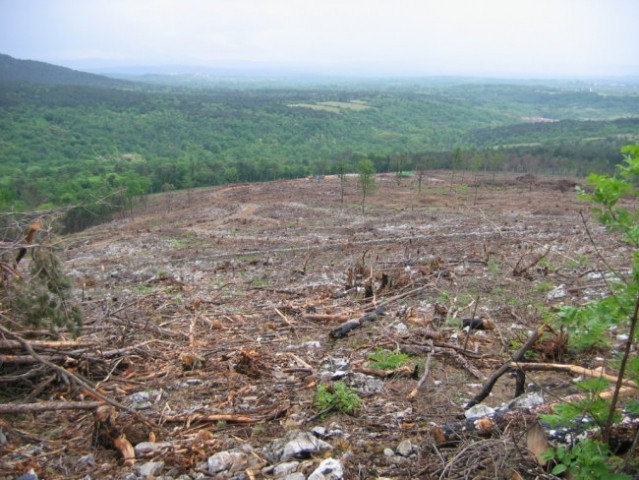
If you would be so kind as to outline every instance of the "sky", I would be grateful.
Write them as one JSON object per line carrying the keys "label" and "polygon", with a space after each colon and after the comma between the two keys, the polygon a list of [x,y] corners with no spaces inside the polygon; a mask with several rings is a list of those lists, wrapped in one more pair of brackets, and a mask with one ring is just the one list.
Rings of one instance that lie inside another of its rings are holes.
{"label": "sky", "polygon": [[550,78],[639,75],[639,0],[0,0],[0,52],[17,58],[36,60],[86,70],[119,66],[190,65],[210,68],[249,65],[273,69],[283,68],[321,74],[400,76],[461,75],[505,77]]}

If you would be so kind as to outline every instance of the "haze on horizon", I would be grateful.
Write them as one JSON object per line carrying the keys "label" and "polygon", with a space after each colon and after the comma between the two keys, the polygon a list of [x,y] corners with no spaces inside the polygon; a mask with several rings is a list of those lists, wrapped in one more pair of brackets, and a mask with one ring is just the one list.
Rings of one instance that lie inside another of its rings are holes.
{"label": "haze on horizon", "polygon": [[639,17],[639,0],[629,0],[251,0],[0,0],[0,52],[22,59],[30,59],[86,70],[128,66],[160,66],[173,65],[221,68],[243,65],[258,68],[296,70],[323,75],[409,76],[453,75],[542,78],[639,76],[639,30],[635,25]]}

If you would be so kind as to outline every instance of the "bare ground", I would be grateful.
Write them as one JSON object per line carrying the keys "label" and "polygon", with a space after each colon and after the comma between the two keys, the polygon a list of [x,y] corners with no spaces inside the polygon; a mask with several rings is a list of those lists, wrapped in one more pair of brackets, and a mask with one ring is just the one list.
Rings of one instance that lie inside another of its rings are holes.
{"label": "bare ground", "polygon": [[[216,452],[245,444],[258,448],[294,429],[307,430],[319,425],[345,434],[329,441],[346,468],[345,478],[514,478],[513,470],[524,477],[544,474],[520,445],[521,433],[498,434],[478,442],[463,439],[452,443],[438,441],[432,428],[459,420],[465,403],[476,395],[485,379],[522,343],[536,326],[560,304],[579,304],[606,292],[598,248],[615,267],[624,268],[625,248],[593,221],[574,191],[575,178],[457,175],[451,184],[451,172],[429,172],[419,194],[416,179],[378,175],[378,189],[367,199],[364,213],[356,177],[349,177],[342,203],[339,178],[305,179],[180,192],[149,198],[133,215],[63,239],[65,266],[75,283],[86,316],[81,339],[97,340],[99,347],[93,354],[121,348],[123,353],[100,361],[69,362],[69,368],[91,379],[103,393],[130,406],[135,392],[147,392],[146,408],[139,410],[150,425],[124,411],[114,420],[134,445],[150,436],[174,443],[171,451],[162,455],[167,476],[197,475],[199,465]],[[123,465],[118,452],[95,439],[95,417],[89,410],[16,416],[2,421],[9,440],[2,448],[4,473],[11,475],[34,467],[40,478],[125,478],[134,467]],[[426,353],[412,355],[407,363],[416,375],[397,375],[376,381],[368,372],[371,351],[426,350],[433,343],[472,352],[468,355],[435,354],[428,381],[415,398],[409,399],[426,360]],[[330,383],[339,377],[359,390],[364,402],[356,414],[331,413],[322,418],[313,404],[317,385]],[[564,361],[594,368],[604,351],[576,357],[551,335],[538,347],[535,359]],[[543,389],[550,400],[575,391],[569,374],[530,373],[526,381]],[[338,340],[328,334],[346,319],[357,319],[384,301],[406,294],[388,304],[385,314]],[[58,379],[42,388],[39,399],[91,399]],[[489,314],[496,329],[474,333],[467,341],[460,320]],[[514,379],[503,377],[484,404],[496,406],[513,398]],[[385,452],[410,439],[415,454],[405,458]],[[319,462],[311,458],[301,468],[307,475]],[[275,478],[258,469],[253,478]]]}

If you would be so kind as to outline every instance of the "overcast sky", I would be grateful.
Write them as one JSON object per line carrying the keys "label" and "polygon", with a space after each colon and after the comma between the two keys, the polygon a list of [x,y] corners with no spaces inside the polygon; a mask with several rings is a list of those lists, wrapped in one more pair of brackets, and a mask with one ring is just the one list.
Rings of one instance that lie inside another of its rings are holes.
{"label": "overcast sky", "polygon": [[38,60],[76,68],[109,65],[199,65],[211,67],[253,62],[273,67],[283,66],[319,73],[399,75],[456,75],[554,77],[639,75],[639,0],[0,0],[0,52],[19,58]]}

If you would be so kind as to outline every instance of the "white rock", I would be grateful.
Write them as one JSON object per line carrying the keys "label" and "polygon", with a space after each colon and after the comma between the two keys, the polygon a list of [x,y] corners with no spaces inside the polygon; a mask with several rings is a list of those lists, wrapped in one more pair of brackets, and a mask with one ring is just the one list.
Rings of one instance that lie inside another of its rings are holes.
{"label": "white rock", "polygon": [[413,452],[413,446],[410,440],[406,439],[401,442],[400,443],[397,447],[396,450],[398,454],[404,457],[406,457],[410,456]]}
{"label": "white rock", "polygon": [[406,336],[410,334],[408,327],[403,323],[401,321],[390,326],[389,329],[391,333],[400,336]]}
{"label": "white rock", "polygon": [[215,474],[224,471],[235,472],[261,467],[263,464],[257,455],[255,455],[250,445],[242,445],[241,447],[219,452],[208,458],[207,463],[207,469],[210,474]]}
{"label": "white rock", "polygon": [[273,474],[277,477],[282,477],[290,474],[295,472],[301,463],[295,461],[287,462],[276,465],[273,470]]}
{"label": "white rock", "polygon": [[311,431],[316,437],[321,438],[326,438],[327,436],[327,432],[325,427],[320,426],[316,426],[311,429]]}
{"label": "white rock", "polygon": [[524,394],[518,397],[509,403],[508,406],[511,409],[530,409],[536,406],[543,404],[545,400],[542,393],[538,391],[532,391]]}
{"label": "white rock", "polygon": [[141,465],[136,468],[139,475],[143,477],[157,476],[164,468],[164,461],[151,461],[145,463]]}
{"label": "white rock", "polygon": [[464,412],[466,419],[470,419],[483,417],[492,415],[496,410],[483,404],[477,404]]}
{"label": "white rock", "polygon": [[329,458],[322,461],[316,470],[312,472],[308,479],[309,480],[339,480],[343,479],[343,468],[340,462],[332,458]]}
{"label": "white rock", "polygon": [[566,289],[565,285],[561,284],[547,294],[547,299],[549,300],[553,300],[566,297],[569,295]]}
{"label": "white rock", "polygon": [[161,453],[172,449],[173,447],[172,443],[168,442],[141,442],[134,446],[136,457],[144,457],[157,455]]}
{"label": "white rock", "polygon": [[317,438],[308,432],[302,432],[284,446],[282,456],[282,460],[289,460],[295,458],[305,458],[314,455],[320,455],[331,450],[333,446]]}
{"label": "white rock", "polygon": [[283,479],[284,480],[306,480],[306,478],[304,474],[300,472],[296,472],[285,476]]}

